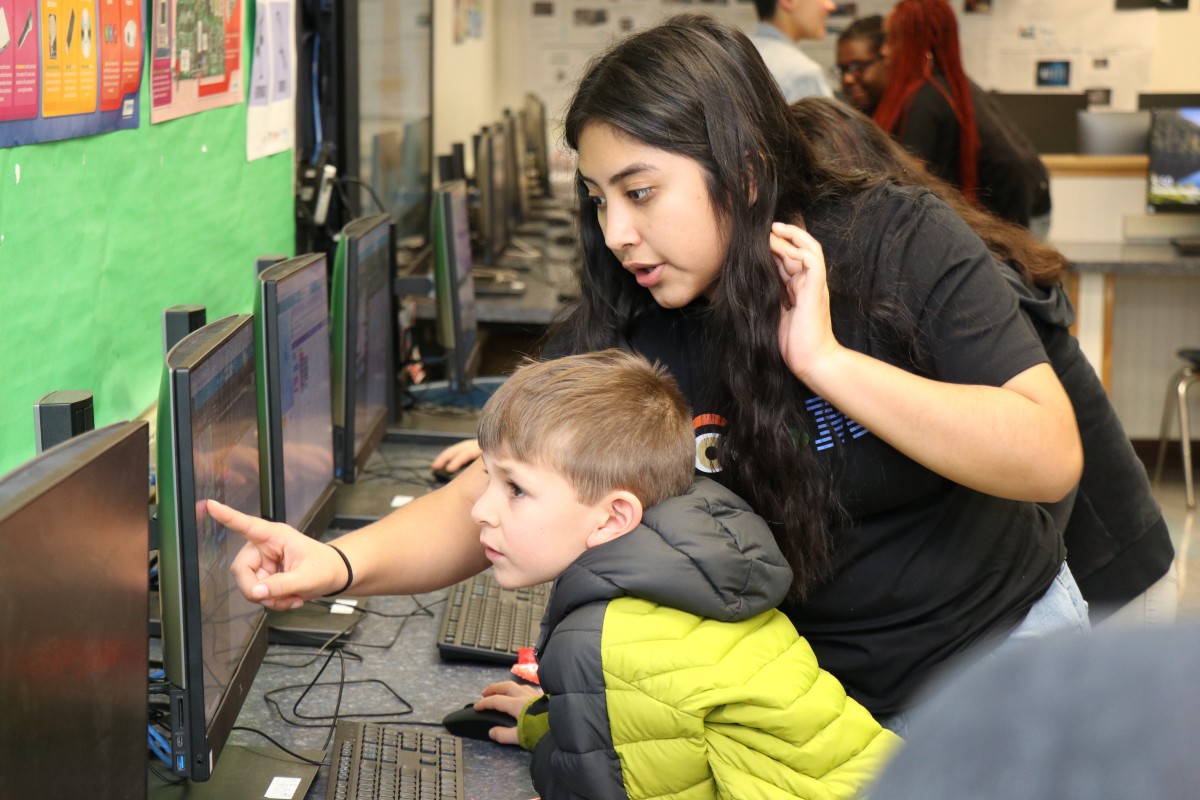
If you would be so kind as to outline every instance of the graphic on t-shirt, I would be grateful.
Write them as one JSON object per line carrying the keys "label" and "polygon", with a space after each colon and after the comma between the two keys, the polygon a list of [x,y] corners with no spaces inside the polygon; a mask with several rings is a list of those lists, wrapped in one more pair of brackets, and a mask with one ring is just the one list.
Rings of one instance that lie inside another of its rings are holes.
{"label": "graphic on t-shirt", "polygon": [[812,415],[816,430],[815,444],[817,451],[830,449],[840,442],[844,443],[848,437],[856,439],[868,433],[867,429],[843,414],[823,399],[819,397],[814,397],[805,402],[805,407]]}
{"label": "graphic on t-shirt", "polygon": [[695,437],[695,468],[703,473],[710,474],[719,473],[721,469],[717,455],[718,444],[727,424],[724,418],[715,414],[702,414],[695,417],[693,421],[693,426]]}

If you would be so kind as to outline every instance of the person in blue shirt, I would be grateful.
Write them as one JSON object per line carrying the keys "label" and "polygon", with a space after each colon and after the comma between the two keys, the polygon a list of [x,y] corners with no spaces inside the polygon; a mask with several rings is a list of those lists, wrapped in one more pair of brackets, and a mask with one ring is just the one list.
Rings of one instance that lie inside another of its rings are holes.
{"label": "person in blue shirt", "polygon": [[797,43],[802,40],[819,40],[824,38],[826,19],[836,6],[831,0],[754,0],[760,22],[750,37],[789,103],[808,96],[832,97],[832,91],[820,65],[800,49]]}

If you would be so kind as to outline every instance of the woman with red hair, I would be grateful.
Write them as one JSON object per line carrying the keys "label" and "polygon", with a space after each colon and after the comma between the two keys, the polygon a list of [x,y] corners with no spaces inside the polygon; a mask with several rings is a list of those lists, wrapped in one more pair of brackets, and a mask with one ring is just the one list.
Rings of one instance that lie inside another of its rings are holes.
{"label": "woman with red hair", "polygon": [[979,185],[977,159],[980,144],[971,87],[961,62],[956,18],[947,0],[900,0],[884,21],[884,41],[881,51],[889,70],[888,84],[874,116],[879,126],[890,133],[908,149],[925,160],[936,175],[960,188],[967,197],[974,199]]}
{"label": "woman with red hair", "polygon": [[879,126],[926,163],[935,176],[961,189],[967,198],[1001,218],[1027,228],[1048,226],[1050,206],[1049,176],[1034,147],[991,97],[965,75],[961,62],[956,18],[947,0],[900,0],[884,21],[884,40],[880,50],[887,73],[886,85],[873,117]]}

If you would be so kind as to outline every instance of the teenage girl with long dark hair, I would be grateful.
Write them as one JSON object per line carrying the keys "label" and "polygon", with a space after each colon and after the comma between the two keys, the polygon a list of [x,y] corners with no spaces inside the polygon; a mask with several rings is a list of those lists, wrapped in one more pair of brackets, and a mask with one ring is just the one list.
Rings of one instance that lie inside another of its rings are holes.
{"label": "teenage girl with long dark hair", "polygon": [[[796,577],[784,610],[849,693],[895,726],[932,670],[986,642],[1087,625],[1086,610],[1064,562],[1064,547],[1051,517],[1035,503],[1060,500],[1079,480],[1082,454],[1069,401],[982,242],[936,197],[816,159],[753,45],[738,30],[708,17],[683,15],[617,43],[590,65],[566,114],[566,141],[577,153],[584,262],[579,300],[552,336],[547,353],[559,354],[619,345],[667,365],[691,405],[697,431],[697,467],[739,492],[771,525]],[[337,541],[353,570],[352,594],[411,593],[445,586],[487,566],[469,510],[487,480],[476,464],[449,485]],[[348,570],[337,551],[280,527],[213,506],[213,514],[252,541],[234,564],[239,584],[248,597],[278,608],[343,588]]]}

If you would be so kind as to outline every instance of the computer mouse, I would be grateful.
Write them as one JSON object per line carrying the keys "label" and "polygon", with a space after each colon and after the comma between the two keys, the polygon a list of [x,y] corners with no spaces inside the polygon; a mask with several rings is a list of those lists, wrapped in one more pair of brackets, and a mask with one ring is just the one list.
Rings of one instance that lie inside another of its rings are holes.
{"label": "computer mouse", "polygon": [[476,710],[473,704],[468,704],[462,708],[452,712],[444,717],[443,724],[450,733],[456,736],[474,739],[491,741],[487,731],[494,727],[513,727],[517,724],[515,718],[502,712],[492,709]]}

